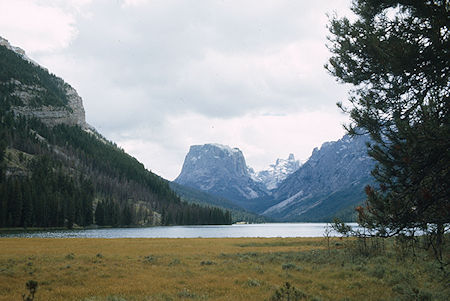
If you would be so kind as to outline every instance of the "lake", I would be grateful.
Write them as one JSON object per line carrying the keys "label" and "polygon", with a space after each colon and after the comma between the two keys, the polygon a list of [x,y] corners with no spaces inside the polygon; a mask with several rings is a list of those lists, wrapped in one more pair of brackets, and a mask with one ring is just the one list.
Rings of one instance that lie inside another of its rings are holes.
{"label": "lake", "polygon": [[[266,224],[247,224],[225,225],[197,226],[166,226],[143,228],[111,228],[103,229],[69,230],[35,231],[26,232],[24,231],[5,233],[0,233],[0,237],[50,238],[195,238],[199,237],[204,238],[247,237],[322,237],[327,226],[327,223],[268,223]],[[349,225],[356,226],[356,224],[350,224]],[[335,232],[331,235],[337,235]]]}

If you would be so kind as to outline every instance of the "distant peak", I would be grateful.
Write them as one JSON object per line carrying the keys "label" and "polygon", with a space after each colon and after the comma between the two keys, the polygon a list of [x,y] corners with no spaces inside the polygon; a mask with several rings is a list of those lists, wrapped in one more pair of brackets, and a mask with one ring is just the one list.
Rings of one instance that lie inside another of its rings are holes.
{"label": "distant peak", "polygon": [[252,177],[255,181],[263,183],[267,189],[271,190],[277,188],[279,184],[291,174],[295,172],[300,166],[300,162],[295,160],[294,154],[290,153],[287,159],[282,159],[278,158],[275,163],[270,165],[267,169],[252,173]]}

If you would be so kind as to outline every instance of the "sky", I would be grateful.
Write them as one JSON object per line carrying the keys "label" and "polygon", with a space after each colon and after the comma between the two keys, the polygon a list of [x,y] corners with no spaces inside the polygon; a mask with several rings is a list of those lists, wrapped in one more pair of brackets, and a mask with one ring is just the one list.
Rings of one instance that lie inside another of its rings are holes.
{"label": "sky", "polygon": [[348,122],[348,117],[337,108],[335,102],[346,100],[349,87],[340,84],[323,68],[331,54],[326,46],[328,15],[349,16],[351,0],[323,0],[317,1],[283,0],[232,0],[160,0],[0,0],[0,35],[12,44],[25,50],[28,56],[73,86],[83,99],[87,122],[140,161],[150,170],[171,181],[179,174],[190,145],[210,143],[220,143],[241,149],[249,166],[256,170],[264,169],[278,158],[286,158],[292,153],[303,162],[309,158],[314,147],[319,147],[323,142],[337,140],[345,134],[342,124]]}

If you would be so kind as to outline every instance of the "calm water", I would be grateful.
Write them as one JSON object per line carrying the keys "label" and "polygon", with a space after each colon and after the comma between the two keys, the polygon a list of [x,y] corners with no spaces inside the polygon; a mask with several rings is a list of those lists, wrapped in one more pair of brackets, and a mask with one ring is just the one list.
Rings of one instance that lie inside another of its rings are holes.
{"label": "calm water", "polygon": [[[198,237],[207,238],[240,237],[322,237],[327,224],[323,223],[272,223],[268,224],[229,225],[207,226],[171,226],[144,228],[125,228],[103,229],[75,230],[64,230],[48,231],[30,232],[0,233],[0,237],[27,237],[50,238],[194,238]],[[355,226],[357,224],[349,224]]]}

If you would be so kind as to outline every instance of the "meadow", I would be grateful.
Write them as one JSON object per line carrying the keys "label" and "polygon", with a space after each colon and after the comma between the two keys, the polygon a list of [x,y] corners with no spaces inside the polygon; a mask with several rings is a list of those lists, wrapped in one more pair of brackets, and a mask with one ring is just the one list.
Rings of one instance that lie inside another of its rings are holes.
{"label": "meadow", "polygon": [[333,238],[328,242],[323,238],[271,238],[143,239],[40,239],[4,238],[0,240],[0,301],[22,300],[22,294],[27,294],[26,281],[33,280],[39,283],[34,301],[54,300],[112,301],[139,300],[287,300],[288,294],[292,300],[449,300],[450,292],[447,274],[427,252],[412,251],[397,244],[392,240],[383,246],[383,252],[366,256],[358,253],[351,246],[355,240]]}

